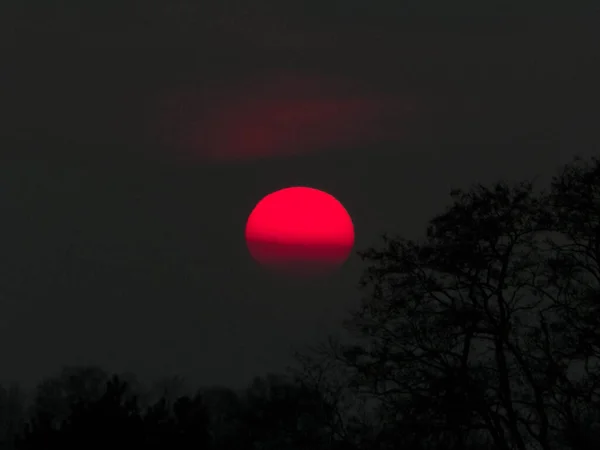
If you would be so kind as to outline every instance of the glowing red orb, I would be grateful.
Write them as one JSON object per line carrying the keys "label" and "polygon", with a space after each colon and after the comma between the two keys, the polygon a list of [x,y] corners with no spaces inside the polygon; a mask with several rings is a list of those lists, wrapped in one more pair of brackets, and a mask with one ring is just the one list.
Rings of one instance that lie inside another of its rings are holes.
{"label": "glowing red orb", "polygon": [[266,196],[255,206],[248,219],[245,231],[246,240],[250,253],[256,261],[264,265],[278,269],[291,269],[295,272],[312,272],[339,266],[347,259],[351,252],[354,242],[354,227],[350,216],[341,203],[328,193],[308,187],[292,187],[279,190]]}

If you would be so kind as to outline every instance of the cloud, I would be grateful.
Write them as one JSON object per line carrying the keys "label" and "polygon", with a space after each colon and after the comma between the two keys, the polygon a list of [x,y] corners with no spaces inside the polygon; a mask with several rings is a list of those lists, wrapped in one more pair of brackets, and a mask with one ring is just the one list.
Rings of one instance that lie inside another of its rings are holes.
{"label": "cloud", "polygon": [[158,138],[165,148],[173,149],[180,157],[191,160],[236,161],[267,157],[299,154],[359,145],[392,138],[401,134],[402,128],[401,116],[407,113],[409,102],[375,92],[359,85],[330,77],[307,77],[279,74],[249,81],[241,85],[227,85],[201,93],[183,90],[163,97],[161,107],[156,109],[160,112],[157,122]]}
{"label": "cloud", "polygon": [[173,149],[180,157],[192,160],[235,161],[266,157],[299,154],[358,145],[392,139],[402,134],[402,116],[407,114],[410,106],[408,101],[374,91],[358,84],[331,77],[280,74],[250,80],[240,85],[225,85],[213,90],[208,89],[203,93],[185,90],[169,94],[161,99],[157,121],[158,138],[165,148]]}

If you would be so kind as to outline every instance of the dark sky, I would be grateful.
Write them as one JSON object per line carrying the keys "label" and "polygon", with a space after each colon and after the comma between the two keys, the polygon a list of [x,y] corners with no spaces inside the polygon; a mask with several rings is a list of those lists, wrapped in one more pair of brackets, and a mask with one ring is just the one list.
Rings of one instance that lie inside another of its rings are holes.
{"label": "dark sky", "polygon": [[600,14],[591,7],[561,9],[548,4],[476,2],[458,7],[455,2],[277,1],[168,2],[82,2],[6,2],[0,6],[0,302],[1,381],[15,379],[29,384],[67,364],[99,364],[110,370],[134,371],[146,379],[179,373],[195,383],[239,385],[267,371],[284,369],[291,346],[304,345],[334,330],[360,296],[356,288],[362,265],[355,255],[334,275],[309,281],[278,278],[261,271],[248,256],[243,235],[246,218],[258,200],[271,191],[293,185],[306,185],[327,191],[342,201],[354,219],[357,249],[372,245],[382,231],[395,231],[409,237],[418,237],[428,218],[448,204],[448,189],[501,178],[546,177],[575,154],[590,155],[599,151]]}

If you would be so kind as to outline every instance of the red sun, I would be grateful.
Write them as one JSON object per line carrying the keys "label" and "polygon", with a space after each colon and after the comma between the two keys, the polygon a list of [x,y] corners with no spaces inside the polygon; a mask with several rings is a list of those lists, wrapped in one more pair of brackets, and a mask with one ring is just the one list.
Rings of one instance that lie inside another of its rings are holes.
{"label": "red sun", "polygon": [[266,196],[255,206],[248,219],[245,232],[246,241],[250,252],[254,259],[263,265],[278,269],[290,269],[295,272],[312,272],[339,266],[347,259],[351,252],[354,242],[354,227],[349,214],[340,202],[328,193],[308,187],[292,187],[279,190]]}

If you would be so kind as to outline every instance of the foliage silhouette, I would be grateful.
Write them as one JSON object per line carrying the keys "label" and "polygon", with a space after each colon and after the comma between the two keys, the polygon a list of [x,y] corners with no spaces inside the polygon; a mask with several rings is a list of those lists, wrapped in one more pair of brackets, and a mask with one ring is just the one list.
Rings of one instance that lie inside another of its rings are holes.
{"label": "foliage silhouette", "polygon": [[183,396],[177,399],[170,411],[164,398],[142,412],[135,395],[129,395],[130,387],[117,376],[113,376],[106,384],[106,388],[99,398],[81,397],[71,403],[67,417],[59,422],[33,421],[29,424],[22,438],[18,440],[17,449],[58,448],[105,448],[109,445],[119,444],[133,448],[161,448],[168,446],[175,449],[196,448],[208,448],[209,442],[207,412],[199,395],[191,397]]}
{"label": "foliage silhouette", "polygon": [[26,415],[24,408],[25,400],[25,393],[17,384],[13,384],[6,388],[0,385],[0,449],[12,449],[13,437],[23,428]]}
{"label": "foliage silhouette", "polygon": [[349,414],[336,425],[340,435],[347,424],[358,423],[359,432],[347,437],[362,446],[383,448],[456,449],[478,448],[527,449],[591,448],[599,443],[597,437],[600,371],[599,320],[600,276],[600,160],[575,160],[553,179],[549,190],[536,192],[531,183],[478,185],[467,191],[453,190],[451,207],[430,221],[425,238],[417,240],[383,236],[383,245],[360,253],[367,266],[361,285],[366,295],[345,325],[351,339],[344,343],[334,340],[300,356],[306,367],[322,367],[342,373],[345,381],[333,390],[351,390],[358,405],[362,397],[372,400],[367,421],[357,420],[358,414]]}
{"label": "foliage silhouette", "polygon": [[[321,403],[318,394],[284,376],[274,375],[256,379],[245,391],[238,393],[226,388],[200,389],[193,395],[181,395],[174,399],[165,388],[161,398],[143,407],[138,399],[145,394],[139,389],[134,389],[117,375],[111,377],[94,367],[66,368],[56,377],[49,378],[41,382],[36,392],[27,423],[16,439],[15,448],[19,450],[87,448],[103,448],[116,443],[135,448],[171,448],[175,449],[200,448],[229,449],[233,450],[274,448],[281,449],[327,448],[320,414]],[[89,381],[106,378],[104,388],[100,389]],[[74,395],[75,387],[79,387],[78,394]]]}
{"label": "foliage silhouette", "polygon": [[285,448],[319,448],[327,439],[327,431],[324,427],[323,404],[318,392],[310,390],[305,386],[292,383],[284,376],[270,375],[263,379],[256,378],[246,393],[247,406],[243,418],[243,422],[249,429],[252,442],[262,442],[262,448],[280,449]]}
{"label": "foliage silhouette", "polygon": [[54,427],[66,419],[75,402],[83,398],[90,400],[100,399],[110,375],[102,369],[94,366],[80,367],[73,367],[67,366],[62,369],[58,375],[43,379],[37,386],[35,390],[32,404],[29,413],[33,420],[40,426]]}

